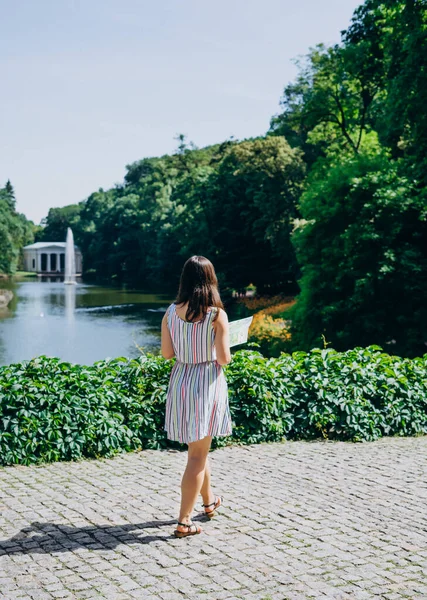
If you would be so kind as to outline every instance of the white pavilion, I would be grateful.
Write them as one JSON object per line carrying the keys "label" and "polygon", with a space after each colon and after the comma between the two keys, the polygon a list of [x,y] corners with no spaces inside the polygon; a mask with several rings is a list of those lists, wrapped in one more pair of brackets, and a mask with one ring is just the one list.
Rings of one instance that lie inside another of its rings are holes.
{"label": "white pavilion", "polygon": [[[23,247],[24,266],[24,270],[30,272],[34,272],[40,275],[60,275],[65,273],[65,252],[66,242],[38,242],[33,244]],[[82,271],[82,254],[78,247],[74,245],[75,254],[76,275],[81,275]]]}

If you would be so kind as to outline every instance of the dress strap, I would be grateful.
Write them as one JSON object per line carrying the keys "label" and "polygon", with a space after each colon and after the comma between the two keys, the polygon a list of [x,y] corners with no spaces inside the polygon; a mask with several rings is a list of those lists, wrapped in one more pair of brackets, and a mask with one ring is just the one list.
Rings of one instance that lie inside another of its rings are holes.
{"label": "dress strap", "polygon": [[167,308],[166,314],[168,318],[169,316],[170,315],[172,311],[174,306],[176,305],[172,304]]}

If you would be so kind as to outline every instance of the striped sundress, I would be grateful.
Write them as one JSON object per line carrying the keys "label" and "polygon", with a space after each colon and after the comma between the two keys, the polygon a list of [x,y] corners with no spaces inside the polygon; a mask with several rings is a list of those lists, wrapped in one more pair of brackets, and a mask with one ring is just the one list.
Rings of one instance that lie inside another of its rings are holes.
{"label": "striped sundress", "polygon": [[227,436],[231,434],[232,426],[228,400],[228,388],[223,368],[216,360],[216,350],[214,344],[215,334],[212,322],[218,308],[214,307],[209,309],[204,319],[194,322],[186,322],[177,315],[175,302],[169,306],[167,313],[167,324],[169,329],[176,358],[171,374],[167,395],[165,425],[168,438],[186,444],[202,439],[207,436]]}

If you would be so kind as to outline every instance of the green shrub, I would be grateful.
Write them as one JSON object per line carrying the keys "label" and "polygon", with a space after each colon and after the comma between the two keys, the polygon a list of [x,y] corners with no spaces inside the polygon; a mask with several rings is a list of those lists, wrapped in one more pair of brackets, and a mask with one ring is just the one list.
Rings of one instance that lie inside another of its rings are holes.
{"label": "green shrub", "polygon": [[164,398],[172,364],[158,357],[135,360],[120,358],[96,363],[89,367],[62,362],[58,359],[42,356],[31,361],[0,368],[0,460],[2,464],[27,464],[44,461],[67,460],[88,457],[109,456],[119,451],[127,451],[139,448],[156,448],[167,445],[161,426],[164,408]]}
{"label": "green shrub", "polygon": [[229,390],[229,401],[234,423],[234,427],[232,436],[234,440],[246,443],[258,443],[264,441],[276,441],[281,439],[291,432],[294,426],[294,415],[295,401],[291,393],[292,385],[289,375],[281,366],[280,359],[266,359],[259,352],[252,350],[242,350],[235,353],[232,361],[228,366],[226,371]]}
{"label": "green shrub", "polygon": [[[234,424],[232,437],[214,439],[214,447],[232,443],[248,444],[286,439],[313,439],[318,437],[355,441],[374,440],[384,435],[414,435],[427,433],[427,357],[408,359],[388,355],[375,345],[340,353],[330,349],[282,354],[277,358],[265,358],[255,349],[240,350],[233,354],[233,360],[225,369],[229,390],[229,401]],[[26,464],[91,457],[111,456],[118,452],[147,448],[186,447],[167,439],[163,428],[166,394],[173,361],[166,361],[161,357],[148,354],[138,359],[117,358],[98,362],[91,366],[76,365],[43,356],[23,363],[0,367],[0,465]]]}

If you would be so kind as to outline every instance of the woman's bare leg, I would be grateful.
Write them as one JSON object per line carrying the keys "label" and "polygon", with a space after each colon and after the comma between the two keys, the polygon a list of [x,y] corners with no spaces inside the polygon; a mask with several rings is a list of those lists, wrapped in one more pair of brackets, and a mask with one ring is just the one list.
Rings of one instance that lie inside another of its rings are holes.
{"label": "woman's bare leg", "polygon": [[[189,523],[191,519],[191,515],[200,493],[204,481],[206,462],[212,439],[212,437],[208,436],[201,440],[188,444],[188,458],[186,468],[182,478],[181,487],[181,504],[179,516],[179,522],[184,523]],[[185,527],[177,526],[177,530],[187,531]]]}
{"label": "woman's bare leg", "polygon": [[203,482],[200,493],[202,494],[203,504],[208,505],[214,502],[215,498],[213,492],[211,488],[211,474],[209,457],[207,457],[206,462]]}

